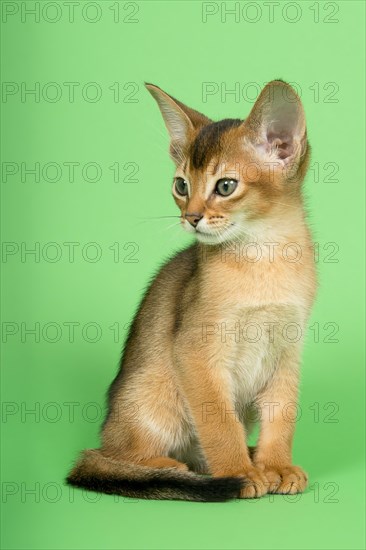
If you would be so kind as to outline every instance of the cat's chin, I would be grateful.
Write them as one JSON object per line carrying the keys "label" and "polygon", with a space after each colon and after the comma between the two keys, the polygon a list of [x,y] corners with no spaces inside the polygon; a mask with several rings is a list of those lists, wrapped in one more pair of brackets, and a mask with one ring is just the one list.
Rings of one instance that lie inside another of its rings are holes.
{"label": "cat's chin", "polygon": [[206,233],[199,231],[195,231],[195,237],[200,243],[208,245],[214,245],[223,244],[229,242],[234,239],[234,238],[230,231],[224,231],[219,234],[214,234]]}

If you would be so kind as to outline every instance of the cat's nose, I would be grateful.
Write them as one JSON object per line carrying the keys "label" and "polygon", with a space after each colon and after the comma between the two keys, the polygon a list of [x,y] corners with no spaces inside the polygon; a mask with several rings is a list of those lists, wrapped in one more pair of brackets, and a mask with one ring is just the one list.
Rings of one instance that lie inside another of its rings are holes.
{"label": "cat's nose", "polygon": [[190,224],[194,227],[196,227],[199,221],[202,219],[203,215],[199,213],[187,213],[186,212],[185,217]]}

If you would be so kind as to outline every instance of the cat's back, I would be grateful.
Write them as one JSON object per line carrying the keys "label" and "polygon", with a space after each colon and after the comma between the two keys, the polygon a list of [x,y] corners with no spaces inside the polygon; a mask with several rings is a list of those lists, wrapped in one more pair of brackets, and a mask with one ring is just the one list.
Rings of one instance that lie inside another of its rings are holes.
{"label": "cat's back", "polygon": [[186,290],[191,285],[198,267],[198,246],[195,244],[179,252],[169,260],[165,262],[153,279],[149,286],[141,303],[139,309],[131,326],[130,334],[127,343],[140,338],[142,334],[149,334],[150,339],[172,336],[174,333],[186,300]]}
{"label": "cat's back", "polygon": [[198,264],[198,247],[196,243],[187,248],[183,249],[163,264],[157,274],[154,278],[146,294],[143,302],[153,302],[157,301],[160,303],[166,299],[171,302],[179,296],[192,278],[197,270]]}
{"label": "cat's back", "polygon": [[185,290],[192,280],[197,269],[197,245],[193,245],[177,253],[177,254],[164,263],[149,285],[131,325],[127,339],[125,343],[119,371],[109,390],[110,410],[112,410],[113,403],[120,394],[123,384],[127,382],[129,375],[138,374],[138,381],[147,374],[150,387],[153,380],[167,384],[169,377],[168,372],[174,335],[182,313],[183,295],[187,294]]}

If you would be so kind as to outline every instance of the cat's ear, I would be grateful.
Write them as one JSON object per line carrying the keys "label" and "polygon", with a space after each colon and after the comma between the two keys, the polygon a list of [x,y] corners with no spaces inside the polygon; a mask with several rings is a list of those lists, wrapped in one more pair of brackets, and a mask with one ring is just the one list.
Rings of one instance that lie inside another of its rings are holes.
{"label": "cat's ear", "polygon": [[180,162],[184,159],[188,145],[198,129],[208,124],[212,121],[200,113],[188,107],[165,92],[157,86],[149,83],[144,84],[157,102],[161,112],[171,140],[170,145],[170,154],[176,162]]}
{"label": "cat's ear", "polygon": [[244,124],[247,137],[254,146],[259,157],[262,161],[273,162],[283,166],[288,165],[297,165],[305,153],[307,148],[306,125],[304,110],[300,99],[292,87],[288,84],[280,80],[269,82],[263,89]]}

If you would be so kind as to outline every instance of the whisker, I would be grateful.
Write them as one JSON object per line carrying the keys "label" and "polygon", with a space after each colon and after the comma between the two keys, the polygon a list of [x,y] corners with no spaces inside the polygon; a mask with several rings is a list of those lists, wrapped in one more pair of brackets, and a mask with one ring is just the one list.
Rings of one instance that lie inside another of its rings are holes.
{"label": "whisker", "polygon": [[162,231],[166,231],[174,227],[180,226],[182,224],[179,222],[177,223],[175,223],[163,229]]}
{"label": "whisker", "polygon": [[174,216],[161,216],[141,218],[135,218],[138,219],[146,221],[151,220],[164,219],[175,218],[179,218],[182,216],[176,215]]}
{"label": "whisker", "polygon": [[284,206],[291,208],[297,208],[299,207],[295,205],[291,205],[284,203],[281,202],[268,200],[268,202],[273,203],[271,204],[276,204]]}

